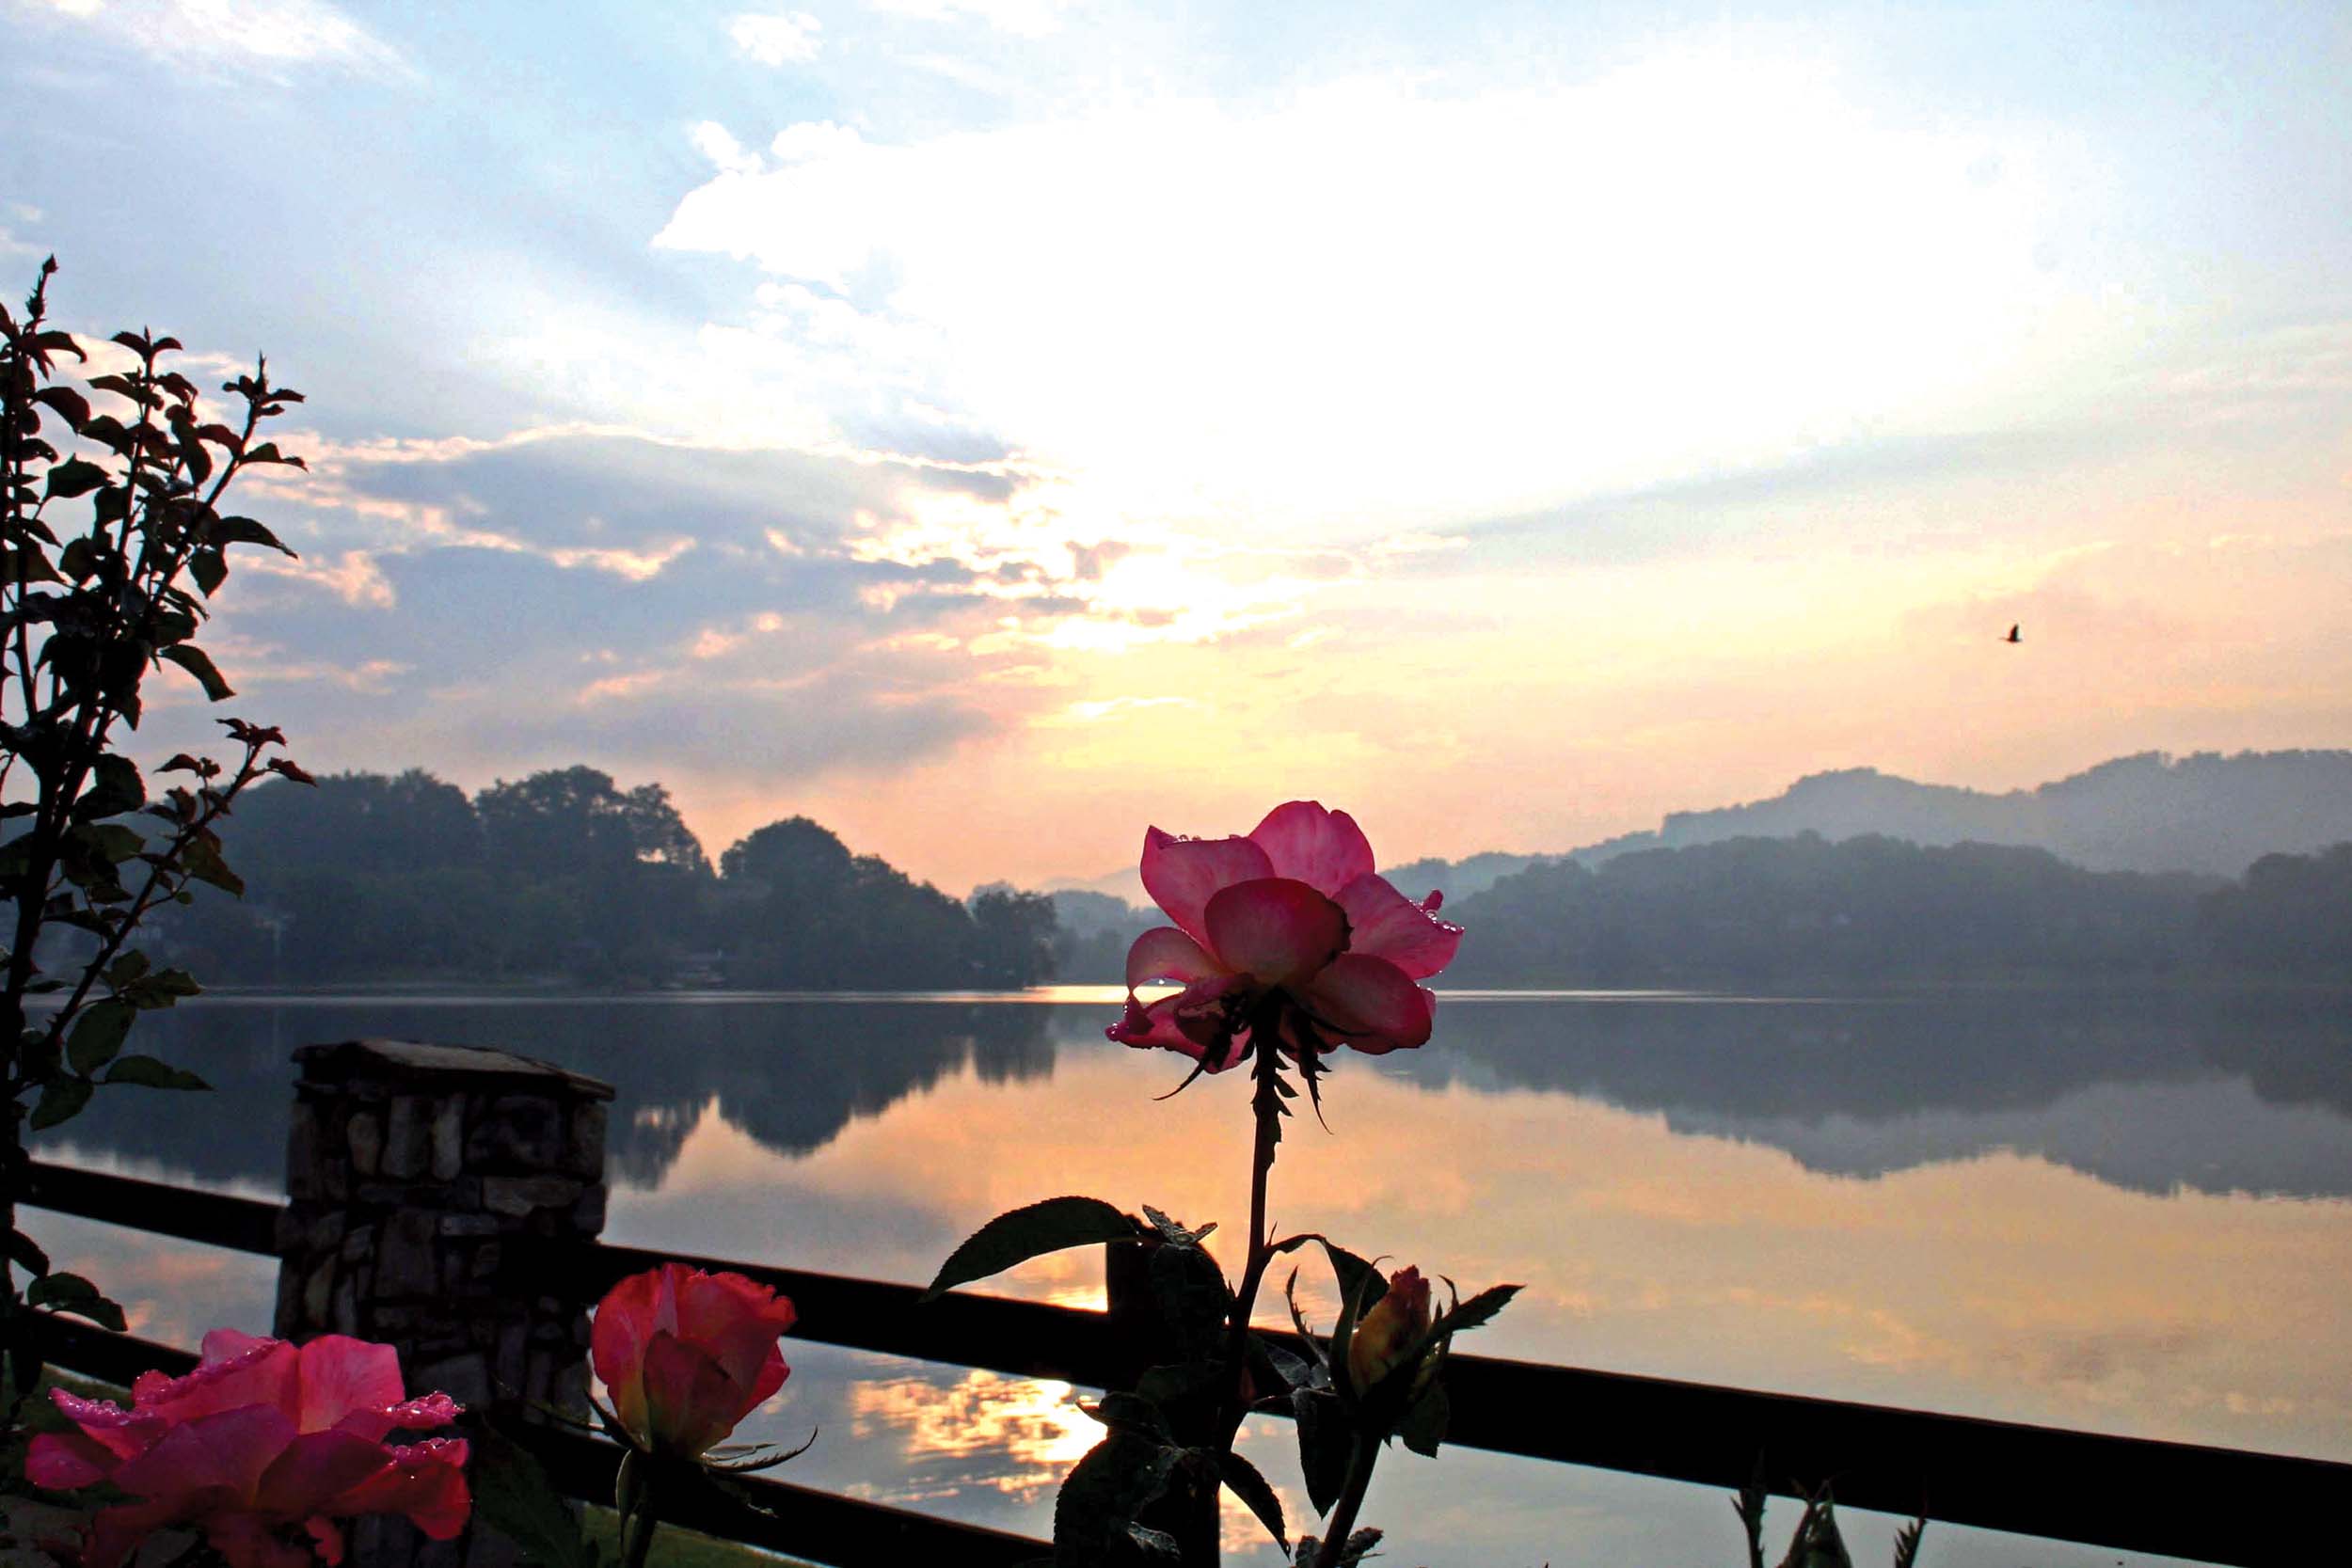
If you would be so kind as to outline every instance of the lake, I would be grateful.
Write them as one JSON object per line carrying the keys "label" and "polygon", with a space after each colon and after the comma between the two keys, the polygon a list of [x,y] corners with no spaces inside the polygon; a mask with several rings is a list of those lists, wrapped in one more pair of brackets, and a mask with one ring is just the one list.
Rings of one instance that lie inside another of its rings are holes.
{"label": "lake", "polygon": [[[2043,989],[1822,998],[1472,992],[1446,996],[1430,1046],[1376,1059],[1348,1054],[1325,1087],[1327,1133],[1307,1114],[1291,1125],[1273,1179],[1272,1220],[1478,1287],[1510,1279],[1529,1287],[1466,1351],[2352,1461],[2352,996],[2281,990]],[[444,996],[210,997],[142,1022],[139,1045],[209,1077],[226,1103],[118,1090],[36,1148],[46,1158],[278,1197],[294,1047],[369,1035],[501,1046],[613,1081],[612,1241],[921,1283],[961,1236],[1002,1209],[1069,1191],[1247,1228],[1248,1113],[1243,1074],[1202,1080],[1166,1102],[1187,1063],[1104,1041],[1118,991],[1073,987],[1007,997]],[[798,1345],[786,1392],[755,1418],[756,1434],[820,1440],[785,1477],[1044,1535],[1058,1474],[1100,1434],[1062,1386]],[[1391,1449],[1365,1511],[1400,1565],[1741,1561],[1738,1528],[1718,1491],[1456,1450],[1433,1463]],[[268,1330],[274,1265],[35,1212],[27,1228],[126,1304],[138,1332],[187,1345],[214,1323]],[[2118,1555],[1931,1527],[1922,1566],[2115,1563]],[[1098,1248],[1032,1263],[991,1290],[1099,1307]],[[1296,1522],[1307,1514],[1285,1423],[1260,1422],[1248,1441]],[[1849,1516],[1857,1562],[1884,1562],[1893,1521]],[[1278,1561],[1236,1508],[1231,1561]],[[1301,1293],[1328,1324],[1328,1286],[1306,1270]],[[1775,1552],[1797,1510],[1781,1504],[1770,1533]]]}

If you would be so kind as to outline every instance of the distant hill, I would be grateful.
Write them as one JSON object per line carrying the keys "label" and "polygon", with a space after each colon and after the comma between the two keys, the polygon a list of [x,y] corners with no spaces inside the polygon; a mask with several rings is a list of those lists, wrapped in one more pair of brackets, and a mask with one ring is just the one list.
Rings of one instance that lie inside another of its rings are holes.
{"label": "distant hill", "polygon": [[2234,878],[2266,853],[2307,853],[2352,837],[2352,750],[2169,755],[2156,752],[2119,758],[2034,789],[1999,793],[1918,783],[1863,768],[1810,775],[1770,800],[1715,809],[1667,814],[1660,831],[1631,833],[1574,851],[1572,858],[1592,865],[1633,850],[1692,847],[1743,837],[1788,837],[1810,832],[1831,840],[1878,834],[1931,847],[1970,842],[2042,848],[2094,871],[2190,871]]}

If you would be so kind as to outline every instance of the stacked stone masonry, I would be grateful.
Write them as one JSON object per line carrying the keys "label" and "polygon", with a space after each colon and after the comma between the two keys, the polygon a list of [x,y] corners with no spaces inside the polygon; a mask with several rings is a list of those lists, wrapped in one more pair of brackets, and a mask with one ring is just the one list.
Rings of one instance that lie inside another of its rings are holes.
{"label": "stacked stone masonry", "polygon": [[[594,1240],[605,1220],[604,1154],[611,1085],[551,1066],[493,1050],[383,1040],[303,1047],[288,1148],[288,1208],[281,1225],[277,1334],[298,1340],[331,1332],[395,1345],[409,1391],[444,1390],[468,1406],[510,1419],[541,1420],[547,1408],[586,1416],[588,1318],[584,1304],[518,1287],[515,1255],[524,1241]],[[488,1567],[501,1558],[493,1540],[434,1547],[400,1531],[369,1529],[353,1543],[361,1560]]]}

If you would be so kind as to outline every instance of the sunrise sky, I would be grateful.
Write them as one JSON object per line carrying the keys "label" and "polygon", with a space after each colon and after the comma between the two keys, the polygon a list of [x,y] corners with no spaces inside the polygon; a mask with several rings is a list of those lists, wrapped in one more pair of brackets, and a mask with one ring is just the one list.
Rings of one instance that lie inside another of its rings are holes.
{"label": "sunrise sky", "polygon": [[[1104,0],[811,0],[784,10],[641,4],[346,6],[317,0],[0,0],[0,267],[17,296],[54,250],[60,319],[96,335],[144,323],[179,335],[209,373],[258,350],[312,399],[297,422],[314,470],[246,498],[304,554],[298,568],[248,559],[209,641],[250,719],[282,723],[312,769],[422,766],[470,787],[575,760],[668,784],[712,852],[771,816],[803,811],[942,886],[1091,878],[1131,863],[1143,825],[1232,832],[1302,794],[1355,810],[1384,858],[1565,847],[1856,763],[1979,787],[2027,785],[2124,752],[2352,745],[2352,14],[2340,4],[2204,6],[1122,5]],[[159,756],[201,721],[192,690],[149,726]]]}

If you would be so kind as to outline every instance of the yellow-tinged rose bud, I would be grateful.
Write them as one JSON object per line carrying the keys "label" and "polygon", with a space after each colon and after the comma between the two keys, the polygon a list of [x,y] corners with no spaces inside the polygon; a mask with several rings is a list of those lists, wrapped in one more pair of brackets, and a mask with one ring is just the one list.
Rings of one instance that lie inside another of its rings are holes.
{"label": "yellow-tinged rose bud", "polygon": [[1428,1330],[1432,1322],[1430,1288],[1415,1267],[1406,1267],[1393,1275],[1387,1292],[1359,1322],[1348,1342],[1347,1368],[1351,1386],[1359,1395],[1369,1391],[1400,1363]]}

